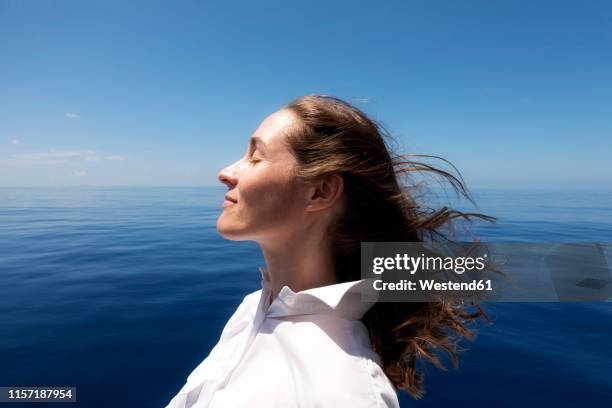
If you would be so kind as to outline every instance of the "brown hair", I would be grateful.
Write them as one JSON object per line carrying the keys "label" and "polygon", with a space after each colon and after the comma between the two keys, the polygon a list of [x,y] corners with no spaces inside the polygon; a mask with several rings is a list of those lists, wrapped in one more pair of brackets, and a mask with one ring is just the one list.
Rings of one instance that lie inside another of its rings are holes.
{"label": "brown hair", "polygon": [[[386,241],[413,242],[451,240],[441,231],[456,218],[469,220],[475,217],[491,221],[495,218],[481,214],[460,212],[446,207],[434,209],[424,207],[416,199],[422,185],[416,182],[412,173],[431,174],[448,182],[458,194],[473,202],[458,171],[447,161],[436,156],[416,155],[392,155],[388,143],[392,138],[384,127],[347,102],[331,96],[313,95],[299,98],[289,103],[285,108],[297,114],[301,121],[287,136],[287,141],[298,162],[295,174],[298,179],[305,182],[316,180],[327,175],[340,174],[344,179],[344,210],[336,222],[330,225],[329,236],[332,243],[338,283],[360,279],[360,242],[365,241]],[[423,394],[423,374],[418,362],[423,359],[443,369],[438,354],[439,349],[445,351],[455,367],[457,363],[458,340],[463,337],[473,338],[474,332],[467,327],[467,323],[485,315],[480,306],[456,301],[441,301],[418,303],[400,303],[378,302],[363,316],[362,321],[368,330],[372,346],[379,355],[385,372],[395,386],[418,398]],[[437,158],[452,166],[458,175],[426,163],[415,161],[415,157]],[[407,182],[400,184],[400,177],[406,178]]]}

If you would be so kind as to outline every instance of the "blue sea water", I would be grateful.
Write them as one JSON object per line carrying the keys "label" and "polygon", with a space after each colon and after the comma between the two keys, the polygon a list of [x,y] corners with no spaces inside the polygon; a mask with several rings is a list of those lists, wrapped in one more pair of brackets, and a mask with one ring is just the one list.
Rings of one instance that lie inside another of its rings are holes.
{"label": "blue sea water", "polygon": [[[214,229],[224,191],[220,188],[0,188],[0,386],[77,386],[78,403],[69,405],[87,407],[163,407],[180,388],[191,371],[206,356],[219,337],[224,324],[246,294],[260,288],[258,266],[264,262],[254,243],[225,241]],[[608,406],[612,400],[612,303],[489,303],[486,308],[494,323],[480,325],[477,340],[462,343],[467,350],[461,355],[458,370],[427,369],[426,396],[419,402],[402,393],[402,407],[459,406]],[[473,192],[480,211],[499,217],[495,225],[476,223],[473,231],[483,242],[612,242],[612,191],[561,191],[480,189]]]}

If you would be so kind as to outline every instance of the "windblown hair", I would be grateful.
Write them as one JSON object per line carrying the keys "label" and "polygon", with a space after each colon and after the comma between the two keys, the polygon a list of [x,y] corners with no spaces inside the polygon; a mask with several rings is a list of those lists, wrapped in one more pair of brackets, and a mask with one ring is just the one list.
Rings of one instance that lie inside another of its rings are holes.
{"label": "windblown hair", "polygon": [[[423,186],[412,176],[429,174],[450,184],[458,194],[473,202],[459,172],[447,161],[439,157],[424,155],[394,155],[388,143],[393,139],[383,126],[346,101],[331,96],[311,95],[296,99],[285,107],[297,115],[301,120],[287,135],[287,142],[297,159],[296,176],[300,181],[311,182],[333,174],[340,174],[344,178],[343,211],[329,229],[329,239],[332,244],[338,283],[360,279],[360,250],[362,241],[432,242],[452,240],[443,232],[457,217],[468,221],[475,218],[491,221],[496,219],[482,214],[461,212],[445,207],[435,209],[424,207],[417,200],[417,194]],[[458,342],[462,337],[471,338],[474,334],[468,323],[486,315],[479,305],[445,300],[436,302],[377,302],[361,319],[367,328],[372,346],[381,358],[384,370],[396,388],[409,392],[415,399],[423,395],[423,375],[421,361],[428,361],[443,369],[439,351],[444,351],[456,367],[457,363]],[[452,166],[458,175],[414,158],[439,159]]]}

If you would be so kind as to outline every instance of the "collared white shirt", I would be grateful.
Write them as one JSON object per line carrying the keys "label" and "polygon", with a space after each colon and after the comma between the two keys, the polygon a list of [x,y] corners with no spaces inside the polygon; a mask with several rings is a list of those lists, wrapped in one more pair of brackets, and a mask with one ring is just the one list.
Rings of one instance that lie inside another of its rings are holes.
{"label": "collared white shirt", "polygon": [[366,326],[359,320],[373,304],[362,301],[361,291],[367,283],[365,279],[294,292],[287,286],[283,287],[276,298],[271,301],[271,288],[267,270],[260,267],[262,289],[247,295],[227,323],[218,342],[204,361],[200,363],[188,377],[186,383],[165,408],[191,407],[196,408],[272,407],[340,407],[363,408],[399,407],[396,390],[381,367],[380,357],[371,347]]}

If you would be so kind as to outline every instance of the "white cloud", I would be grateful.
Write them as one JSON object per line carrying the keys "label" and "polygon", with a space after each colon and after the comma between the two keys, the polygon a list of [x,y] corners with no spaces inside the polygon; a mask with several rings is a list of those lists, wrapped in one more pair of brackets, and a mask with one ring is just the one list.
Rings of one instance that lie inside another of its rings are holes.
{"label": "white cloud", "polygon": [[118,161],[127,160],[128,158],[128,156],[122,155],[110,155],[105,157],[107,158],[105,159],[112,161]]}
{"label": "white cloud", "polygon": [[59,150],[52,150],[48,152],[14,154],[13,157],[19,159],[30,161],[62,160],[71,159],[79,159],[89,161],[94,161],[99,160],[98,154],[92,150],[69,151]]}
{"label": "white cloud", "polygon": [[70,112],[66,112],[68,113],[65,113],[64,117],[68,119],[78,119],[80,118],[80,114],[78,113]]}
{"label": "white cloud", "polygon": [[89,174],[87,173],[89,172],[82,170],[75,170],[74,172],[73,170],[73,174],[79,177],[83,177]]}
{"label": "white cloud", "polygon": [[20,145],[21,143],[21,141],[17,139],[12,139],[11,142],[12,145]]}
{"label": "white cloud", "polygon": [[6,158],[0,158],[0,164],[11,165],[52,165],[61,164],[69,162],[95,162],[105,160],[112,161],[127,160],[128,156],[122,155],[108,155],[91,150],[51,150],[47,152],[25,153],[13,154]]}

